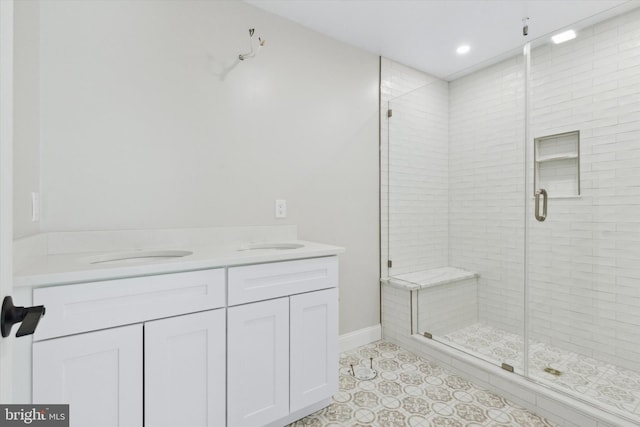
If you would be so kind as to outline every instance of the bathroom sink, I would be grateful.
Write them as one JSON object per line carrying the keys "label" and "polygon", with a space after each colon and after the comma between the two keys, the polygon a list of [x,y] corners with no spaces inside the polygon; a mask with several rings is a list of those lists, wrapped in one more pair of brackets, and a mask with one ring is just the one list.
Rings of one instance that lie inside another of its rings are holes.
{"label": "bathroom sink", "polygon": [[194,253],[190,251],[180,250],[147,250],[143,251],[137,251],[114,253],[101,255],[85,258],[82,260],[90,264],[123,264],[140,263],[154,261],[159,261],[185,257]]}
{"label": "bathroom sink", "polygon": [[294,243],[287,243],[270,242],[266,243],[256,243],[244,245],[237,251],[256,250],[287,250],[298,249],[304,247],[304,244]]}

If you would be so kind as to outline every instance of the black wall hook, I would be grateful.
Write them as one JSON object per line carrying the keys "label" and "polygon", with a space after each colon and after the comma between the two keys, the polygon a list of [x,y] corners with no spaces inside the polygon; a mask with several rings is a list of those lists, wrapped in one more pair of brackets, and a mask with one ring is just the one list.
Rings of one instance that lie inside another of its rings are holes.
{"label": "black wall hook", "polygon": [[21,307],[15,307],[11,296],[6,296],[3,301],[0,313],[0,328],[2,337],[6,337],[10,334],[12,326],[17,323],[23,322],[22,323],[16,334],[17,337],[33,334],[38,324],[40,319],[45,313],[45,306]]}

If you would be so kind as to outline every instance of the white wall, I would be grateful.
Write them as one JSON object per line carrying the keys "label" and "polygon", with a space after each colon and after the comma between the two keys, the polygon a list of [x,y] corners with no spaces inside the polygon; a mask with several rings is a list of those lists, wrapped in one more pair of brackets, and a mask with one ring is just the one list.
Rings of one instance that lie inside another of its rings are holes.
{"label": "white wall", "polygon": [[[378,83],[378,58],[243,3],[231,1],[140,2],[136,1],[40,2],[39,66],[40,172],[42,199],[42,231],[139,229],[212,226],[297,224],[300,238],[345,246],[348,250],[341,258],[341,334],[379,323],[378,258]],[[248,51],[248,30],[252,26],[267,44],[256,58],[238,63],[238,54]],[[274,201],[277,197],[288,200],[288,219],[274,220]]]}
{"label": "white wall", "polygon": [[14,197],[13,205],[14,219],[14,238],[20,238],[37,233],[40,229],[39,222],[32,222],[31,197],[31,192],[38,192],[40,188],[39,99],[39,3],[34,1],[16,1],[14,5],[14,18],[15,22],[14,41],[15,46],[14,65]]}

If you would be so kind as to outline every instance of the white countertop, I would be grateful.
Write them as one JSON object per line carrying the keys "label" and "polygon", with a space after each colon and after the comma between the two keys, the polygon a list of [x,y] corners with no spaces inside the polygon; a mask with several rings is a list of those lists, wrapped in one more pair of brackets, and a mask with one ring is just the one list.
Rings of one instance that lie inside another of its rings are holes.
{"label": "white countertop", "polygon": [[90,259],[105,254],[119,252],[113,251],[100,253],[94,252],[55,254],[33,256],[24,267],[14,273],[14,287],[36,287],[108,280],[121,278],[181,272],[214,268],[316,257],[331,256],[344,252],[344,248],[312,242],[296,240],[289,240],[285,243],[299,243],[305,246],[295,249],[261,249],[241,250],[243,245],[233,244],[192,247],[179,246],[153,247],[152,250],[188,250],[194,253],[183,257],[166,260],[147,260],[129,264],[91,264]]}

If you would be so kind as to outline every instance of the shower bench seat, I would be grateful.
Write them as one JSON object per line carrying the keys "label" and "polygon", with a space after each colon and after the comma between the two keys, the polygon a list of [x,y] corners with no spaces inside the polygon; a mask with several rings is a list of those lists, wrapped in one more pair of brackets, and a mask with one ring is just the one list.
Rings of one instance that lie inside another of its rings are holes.
{"label": "shower bench seat", "polygon": [[402,274],[382,279],[383,289],[383,305],[384,307],[385,287],[395,288],[395,293],[404,293],[406,298],[410,298],[412,310],[411,327],[413,333],[427,333],[433,335],[443,335],[478,322],[478,273],[454,267],[443,267]]}
{"label": "shower bench seat", "polygon": [[442,267],[440,268],[424,270],[393,276],[383,279],[383,282],[392,286],[410,290],[418,290],[446,284],[464,280],[478,278],[478,273],[455,267]]}

